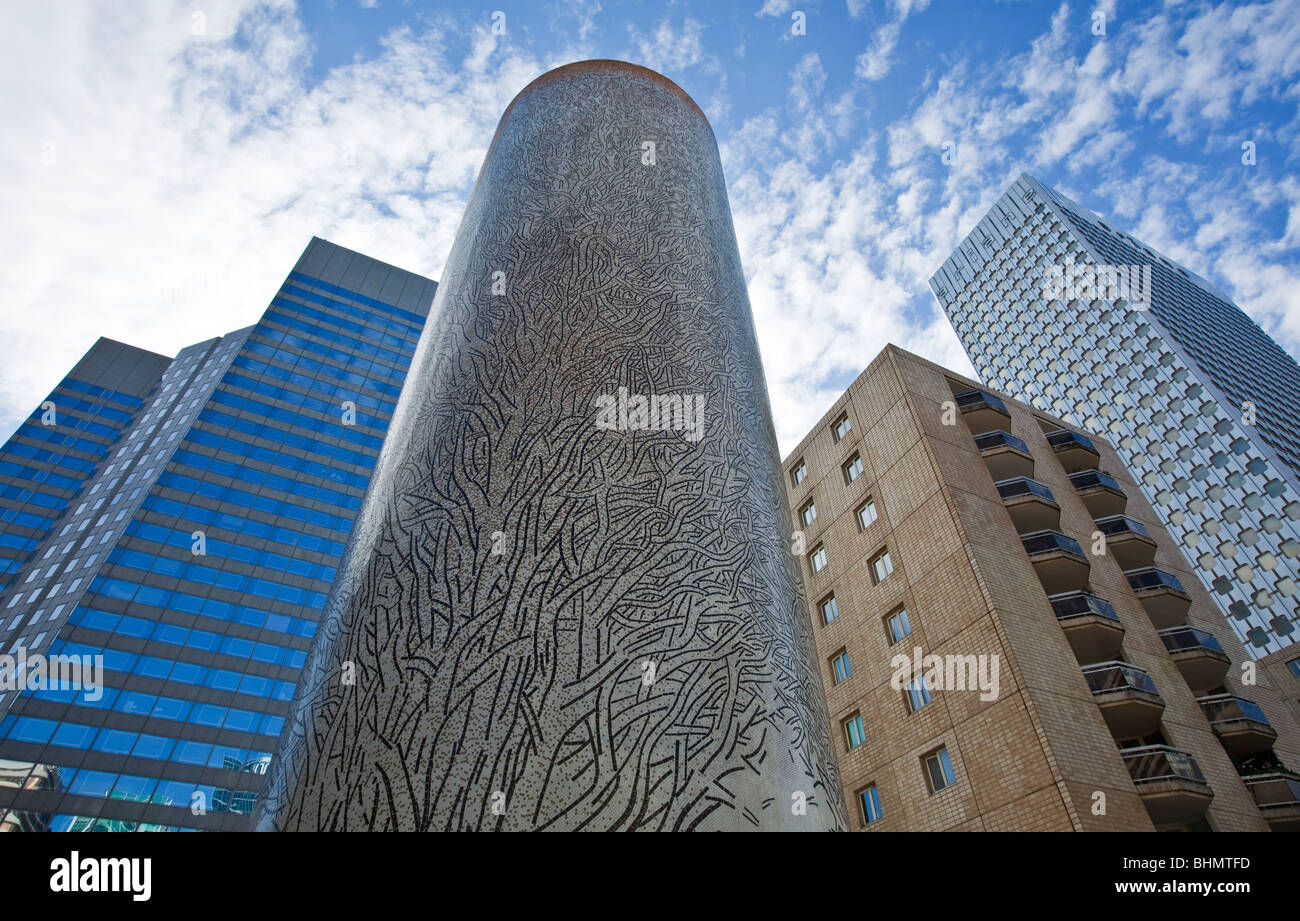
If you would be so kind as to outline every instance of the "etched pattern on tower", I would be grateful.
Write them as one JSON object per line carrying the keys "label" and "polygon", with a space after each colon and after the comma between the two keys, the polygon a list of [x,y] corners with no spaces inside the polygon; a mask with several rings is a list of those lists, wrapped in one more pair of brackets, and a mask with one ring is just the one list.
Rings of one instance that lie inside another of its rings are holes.
{"label": "etched pattern on tower", "polygon": [[[792,557],[774,431],[716,145],[706,120],[686,95],[658,74],[616,62],[588,62],[551,71],[526,88],[508,108],[481,170],[307,668],[258,821],[261,829],[566,830],[841,829],[845,819],[797,560]],[[683,417],[702,406],[698,429],[637,424],[637,396],[683,396]],[[614,397],[615,426],[596,424],[605,397]]]}

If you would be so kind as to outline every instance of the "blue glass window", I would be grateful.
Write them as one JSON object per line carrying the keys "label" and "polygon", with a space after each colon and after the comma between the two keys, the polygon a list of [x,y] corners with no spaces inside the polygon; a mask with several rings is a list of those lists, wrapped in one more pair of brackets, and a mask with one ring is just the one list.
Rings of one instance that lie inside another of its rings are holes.
{"label": "blue glass window", "polygon": [[194,707],[189,721],[200,725],[218,727],[222,725],[226,712],[226,708],[211,704],[199,704]]}
{"label": "blue glass window", "polygon": [[178,781],[160,780],[152,796],[152,801],[157,804],[189,807],[191,800],[191,795],[194,789],[194,784]]}
{"label": "blue glass window", "polygon": [[117,776],[113,773],[99,771],[81,770],[69,785],[68,790],[71,794],[93,796],[106,796],[112,788]]}
{"label": "blue glass window", "polygon": [[227,715],[224,725],[226,729],[249,732],[255,731],[260,714],[232,708]]}
{"label": "blue glass window", "polygon": [[102,729],[93,746],[94,750],[115,754],[129,754],[137,739],[137,733],[111,729]]}
{"label": "blue glass window", "polygon": [[133,754],[140,757],[163,760],[167,758],[170,754],[174,745],[174,740],[164,737],[145,734],[141,734],[136,744]]}
{"label": "blue glass window", "polygon": [[54,721],[22,716],[17,718],[9,732],[9,738],[22,742],[47,743],[50,739],[57,725]]}
{"label": "blue glass window", "polygon": [[205,765],[211,748],[210,744],[181,740],[176,745],[172,760],[186,764]]}
{"label": "blue glass window", "polygon": [[156,778],[152,778],[128,775],[120,775],[114,789],[113,797],[136,801],[147,801],[155,786],[158,782]]}
{"label": "blue glass window", "polygon": [[84,750],[89,748],[96,731],[96,727],[74,723],[61,723],[51,739],[52,744],[71,748],[75,748]]}
{"label": "blue glass window", "polygon": [[153,717],[179,721],[185,719],[189,712],[191,705],[190,701],[168,697],[159,697],[152,713]]}
{"label": "blue glass window", "polygon": [[122,693],[115,708],[121,712],[144,714],[148,714],[154,706],[155,695],[132,691]]}

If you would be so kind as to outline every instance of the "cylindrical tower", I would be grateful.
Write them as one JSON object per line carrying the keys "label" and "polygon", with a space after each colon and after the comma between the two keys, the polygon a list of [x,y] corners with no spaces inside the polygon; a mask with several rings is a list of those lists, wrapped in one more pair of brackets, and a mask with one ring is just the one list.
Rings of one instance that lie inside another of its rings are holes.
{"label": "cylindrical tower", "polygon": [[839,829],[846,823],[797,563],[793,556],[769,404],[715,140],[704,114],[678,86],[652,71],[618,61],[589,61],[557,68],[529,84],[508,107],[489,150],[456,239],[273,767],[257,827],[268,830]]}

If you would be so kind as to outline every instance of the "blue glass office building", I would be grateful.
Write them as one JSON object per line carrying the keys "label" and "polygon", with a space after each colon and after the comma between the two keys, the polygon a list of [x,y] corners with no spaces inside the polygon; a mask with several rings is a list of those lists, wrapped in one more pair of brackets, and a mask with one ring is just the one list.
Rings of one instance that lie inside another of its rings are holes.
{"label": "blue glass office building", "polygon": [[101,337],[0,450],[0,593],[7,589],[69,505],[89,481],[130,424],[172,359],[166,357]]}
{"label": "blue glass office building", "polygon": [[[53,397],[67,429],[42,425],[39,409],[0,454],[6,476],[21,477],[33,451],[57,449],[92,467],[57,468],[60,505],[41,515],[29,499],[0,526],[0,541],[13,561],[0,602],[0,655],[103,656],[105,686],[99,699],[83,690],[20,689],[0,694],[0,826],[7,830],[235,830],[247,826],[338,563],[362,500],[434,293],[435,282],[314,238],[256,325],[182,350],[172,361],[156,355],[157,372],[136,406],[113,402],[112,392],[134,393],[122,385],[76,404],[63,383]],[[95,424],[92,451],[78,425]]]}

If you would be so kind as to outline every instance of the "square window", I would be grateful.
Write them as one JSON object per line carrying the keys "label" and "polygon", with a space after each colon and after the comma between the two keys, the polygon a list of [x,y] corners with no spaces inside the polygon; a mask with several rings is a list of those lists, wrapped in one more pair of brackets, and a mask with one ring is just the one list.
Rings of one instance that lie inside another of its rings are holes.
{"label": "square window", "polygon": [[887,616],[886,623],[887,635],[890,645],[895,644],[911,633],[910,621],[907,612],[903,607]]}
{"label": "square window", "polygon": [[792,473],[793,484],[797,486],[802,483],[808,474],[806,463],[801,459]]}
{"label": "square window", "polygon": [[1288,669],[1295,677],[1300,678],[1300,658],[1296,658],[1287,662],[1286,665]]}
{"label": "square window", "polygon": [[831,659],[832,672],[835,684],[839,684],[848,678],[851,674],[851,670],[847,653],[844,649]]}
{"label": "square window", "polygon": [[873,784],[859,793],[859,800],[861,805],[864,824],[870,824],[879,820],[883,816],[878,788]]}
{"label": "square window", "polygon": [[851,424],[846,412],[839,417],[834,426],[834,437],[836,442],[841,441],[851,430]]}
{"label": "square window", "polygon": [[891,557],[889,551],[885,549],[876,554],[871,560],[871,567],[874,584],[879,584],[893,572],[893,566]]}
{"label": "square window", "polygon": [[77,795],[90,796],[107,796],[117,777],[115,773],[96,771],[81,771],[76,775],[76,779],[68,786],[67,792]]}
{"label": "square window", "polygon": [[838,617],[838,606],[835,598],[832,594],[821,603],[820,607],[823,618],[825,624],[829,624]]}
{"label": "square window", "polygon": [[864,468],[860,455],[855,453],[849,461],[843,466],[843,470],[845,481],[850,484],[854,482],[863,472]]}
{"label": "square window", "polygon": [[865,739],[865,735],[862,720],[860,714],[856,714],[843,722],[848,749],[852,750],[861,745]]}
{"label": "square window", "polygon": [[111,729],[103,729],[96,738],[93,748],[98,751],[113,754],[126,754],[130,753],[138,737],[137,733]]}
{"label": "square window", "polygon": [[800,511],[800,515],[802,522],[805,527],[809,526],[816,520],[817,514],[816,503],[810,500]]}
{"label": "square window", "polygon": [[955,783],[955,777],[946,748],[940,748],[924,758],[924,763],[928,782],[931,793],[936,793]]}
{"label": "square window", "polygon": [[83,749],[88,749],[96,731],[94,727],[72,723],[61,723],[51,739],[51,744],[61,746]]}
{"label": "square window", "polygon": [[931,702],[932,696],[924,675],[917,675],[906,685],[905,698],[909,712],[914,713],[923,708]]}
{"label": "square window", "polygon": [[815,573],[823,570],[828,564],[828,558],[824,545],[818,545],[814,550],[810,556],[812,568]]}
{"label": "square window", "polygon": [[860,530],[864,531],[877,520],[878,516],[877,510],[873,499],[869,497],[857,510],[857,518]]}

